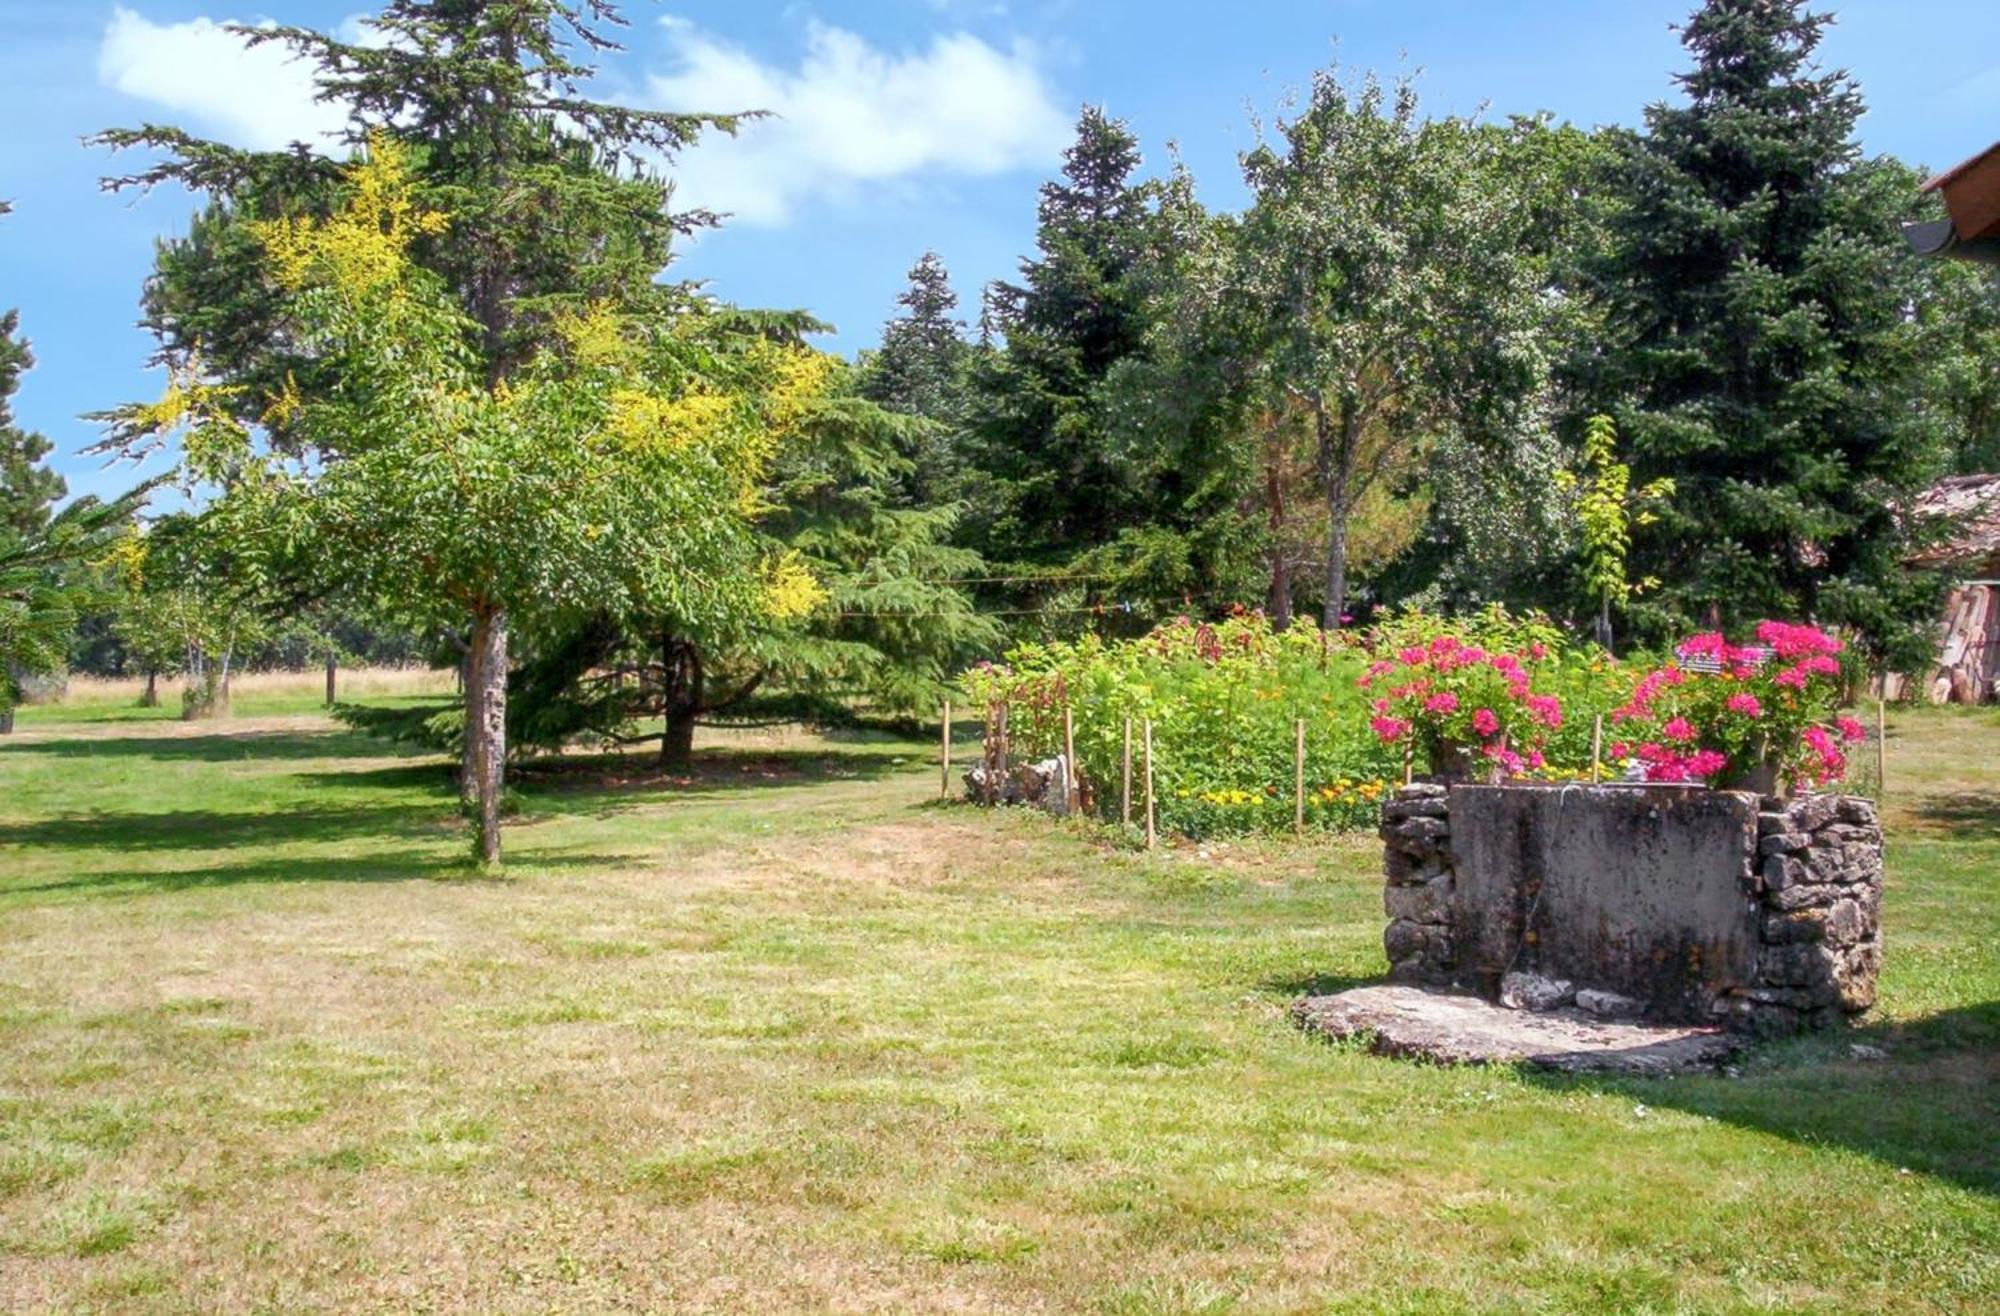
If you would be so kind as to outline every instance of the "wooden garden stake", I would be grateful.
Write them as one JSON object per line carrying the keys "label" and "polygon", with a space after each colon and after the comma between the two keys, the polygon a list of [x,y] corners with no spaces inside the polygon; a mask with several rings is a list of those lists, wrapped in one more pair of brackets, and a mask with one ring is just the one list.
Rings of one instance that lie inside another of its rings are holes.
{"label": "wooden garden stake", "polygon": [[1878,696],[1877,705],[1875,748],[1877,775],[1877,791],[1878,801],[1886,796],[1886,709],[1884,699]]}
{"label": "wooden garden stake", "polygon": [[941,718],[941,779],[940,798],[948,798],[950,793],[951,743],[951,702],[947,698],[943,703]]}
{"label": "wooden garden stake", "polygon": [[1149,850],[1155,847],[1156,838],[1152,721],[1148,718],[1144,720],[1143,733],[1145,829],[1145,846]]}
{"label": "wooden garden stake", "polygon": [[1295,719],[1294,772],[1295,833],[1302,834],[1304,826],[1305,790],[1305,723],[1303,719]]}
{"label": "wooden garden stake", "polygon": [[1128,714],[1124,719],[1123,730],[1121,808],[1121,824],[1128,827],[1131,822],[1133,722]]}
{"label": "wooden garden stake", "polygon": [[1008,738],[1009,704],[1003,700],[999,705],[997,723],[998,756],[999,770],[994,783],[996,803],[1000,796],[1000,778],[1004,778],[1009,772],[1010,747]]}
{"label": "wooden garden stake", "polygon": [[1079,782],[1075,758],[1072,708],[1065,702],[1063,712],[1064,734],[1064,766],[1063,799],[1065,814],[1072,814],[1076,811]]}
{"label": "wooden garden stake", "polygon": [[1599,713],[1594,719],[1592,745],[1592,757],[1591,780],[1594,785],[1601,781],[1602,763],[1601,757],[1602,747],[1603,717]]}
{"label": "wooden garden stake", "polygon": [[1413,772],[1412,753],[1410,747],[1406,742],[1403,753],[1403,784],[1406,788],[1413,783]]}

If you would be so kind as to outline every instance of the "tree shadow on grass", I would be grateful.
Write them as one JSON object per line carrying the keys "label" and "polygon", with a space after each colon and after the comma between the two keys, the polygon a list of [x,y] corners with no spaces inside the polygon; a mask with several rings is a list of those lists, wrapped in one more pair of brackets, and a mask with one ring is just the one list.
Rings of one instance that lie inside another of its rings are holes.
{"label": "tree shadow on grass", "polygon": [[581,792],[606,796],[640,794],[678,795],[879,779],[906,770],[909,765],[886,753],[827,749],[793,750],[760,750],[744,748],[717,748],[697,751],[686,769],[663,769],[654,756],[628,753],[576,754],[527,760],[509,771],[510,788],[532,796],[558,796]]}
{"label": "tree shadow on grass", "polygon": [[1976,792],[1928,795],[1908,807],[1909,815],[1931,836],[1945,835],[1954,840],[1985,841],[2000,839],[2000,797]]}
{"label": "tree shadow on grass", "polygon": [[0,889],[0,897],[10,894],[88,893],[105,895],[150,894],[261,884],[378,883],[436,880],[504,885],[528,876],[607,866],[625,861],[629,857],[605,853],[523,858],[502,875],[481,874],[468,855],[401,849],[325,857],[300,858],[276,856],[167,872],[135,872],[120,868],[80,873],[42,883]]}
{"label": "tree shadow on grass", "polygon": [[[1613,1093],[1649,1105],[1686,1111],[1810,1145],[1847,1148],[1898,1168],[1926,1174],[1984,1194],[2000,1196],[2000,1057],[2000,1001],[1948,1010],[1916,1021],[1802,1037],[1749,1053],[1738,1077],[1694,1075],[1665,1080],[1560,1076],[1524,1070],[1530,1081],[1555,1087]],[[1882,1049],[1888,1058],[1868,1060],[1852,1054],[1855,1043]]]}
{"label": "tree shadow on grass", "polygon": [[387,839],[416,832],[447,836],[460,825],[443,802],[436,804],[352,805],[253,812],[202,810],[66,814],[25,822],[0,824],[0,845],[120,851],[179,850],[202,852],[241,847],[352,842],[366,838]]}
{"label": "tree shadow on grass", "polygon": [[340,730],[245,731],[185,735],[85,737],[0,744],[0,755],[42,755],[60,758],[140,758],[170,762],[238,762],[252,760],[291,761],[347,757],[412,757],[426,751],[372,739],[356,732]]}

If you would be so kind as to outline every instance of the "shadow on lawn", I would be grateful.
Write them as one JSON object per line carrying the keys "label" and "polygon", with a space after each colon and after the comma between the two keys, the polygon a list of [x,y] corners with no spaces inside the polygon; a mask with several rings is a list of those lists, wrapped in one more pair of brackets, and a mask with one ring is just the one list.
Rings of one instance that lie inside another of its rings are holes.
{"label": "shadow on lawn", "polygon": [[0,755],[45,755],[60,758],[140,758],[172,762],[294,761],[326,758],[411,756],[424,751],[376,740],[354,732],[341,730],[265,731],[220,731],[194,735],[111,736],[26,741],[0,745]]}
{"label": "shadow on lawn", "polygon": [[[1902,1169],[1930,1175],[1985,1194],[2000,1196],[2000,1143],[1992,1134],[2000,1125],[2000,1002],[1986,1002],[1903,1023],[1807,1037],[1775,1045],[1746,1059],[1741,1077],[1684,1076],[1666,1081],[1558,1076],[1523,1070],[1529,1081],[1556,1087],[1614,1093],[1650,1105],[1686,1111],[1810,1145],[1846,1148]],[[1858,1060],[1848,1048],[1857,1042],[1886,1050],[1887,1060]]]}
{"label": "shadow on lawn", "polygon": [[2000,839],[2000,796],[1975,792],[1928,794],[1907,808],[1910,816],[1929,836],[1945,835],[1954,840],[1989,841]]}
{"label": "shadow on lawn", "polygon": [[528,858],[513,862],[502,876],[480,875],[465,853],[403,849],[318,858],[273,857],[167,872],[136,872],[125,869],[98,870],[32,885],[0,889],[0,896],[34,893],[99,892],[105,894],[162,893],[253,884],[334,882],[367,883],[443,880],[501,885],[542,874],[613,865],[630,857],[605,853]]}

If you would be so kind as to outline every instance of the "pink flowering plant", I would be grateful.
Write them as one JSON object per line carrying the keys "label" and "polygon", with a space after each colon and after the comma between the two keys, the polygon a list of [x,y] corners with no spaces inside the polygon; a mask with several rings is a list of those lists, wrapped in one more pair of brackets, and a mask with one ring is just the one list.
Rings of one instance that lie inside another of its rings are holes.
{"label": "pink flowering plant", "polygon": [[1853,718],[1838,716],[1842,641],[1811,625],[1766,620],[1756,625],[1754,646],[1732,644],[1720,631],[1697,634],[1679,644],[1675,659],[1638,677],[1626,701],[1610,713],[1610,758],[1638,761],[1650,781],[1720,784],[1748,780],[1763,766],[1794,783],[1820,787],[1845,777],[1848,747],[1865,737],[1865,730]]}
{"label": "pink flowering plant", "polygon": [[1385,746],[1407,746],[1417,760],[1435,771],[1447,770],[1455,759],[1471,756],[1473,773],[1510,776],[1544,767],[1547,740],[1565,723],[1561,698],[1537,688],[1538,672],[1553,659],[1549,644],[1531,639],[1522,650],[1490,649],[1446,631],[1419,642],[1404,643],[1378,657],[1358,683],[1371,700],[1370,730]]}

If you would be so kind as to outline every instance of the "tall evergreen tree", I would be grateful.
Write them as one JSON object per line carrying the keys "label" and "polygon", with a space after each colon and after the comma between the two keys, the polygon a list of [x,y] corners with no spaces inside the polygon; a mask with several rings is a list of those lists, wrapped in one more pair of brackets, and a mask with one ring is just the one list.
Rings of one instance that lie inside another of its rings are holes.
{"label": "tall evergreen tree", "polygon": [[903,312],[885,324],[879,349],[867,356],[858,381],[861,395],[887,409],[933,422],[918,429],[905,482],[908,501],[919,504],[935,503],[955,496],[959,481],[957,432],[966,414],[964,390],[971,351],[963,321],[953,314],[959,304],[945,267],[935,252],[927,250],[909,272],[907,288],[896,299]]}
{"label": "tall evergreen tree", "polygon": [[[19,388],[21,375],[33,367],[34,359],[27,341],[19,333],[18,310],[0,311],[0,538],[24,539],[41,531],[47,524],[52,506],[66,495],[67,487],[61,476],[43,463],[53,446],[43,435],[22,428],[15,419],[11,400]],[[0,217],[12,210],[8,203],[0,201]]]}
{"label": "tall evergreen tree", "polygon": [[1146,322],[1144,298],[1132,274],[1150,241],[1147,190],[1133,179],[1141,161],[1136,140],[1124,124],[1095,107],[1084,108],[1060,177],[1041,187],[1036,256],[1021,265],[1021,283],[996,285],[987,311],[1006,344],[987,363],[978,386],[981,417],[974,441],[979,468],[991,484],[975,507],[973,527],[989,560],[1055,567],[1115,540],[1121,527],[1144,523],[1108,435],[1096,388],[1117,363],[1143,350]]}
{"label": "tall evergreen tree", "polygon": [[1853,138],[1863,99],[1851,78],[1814,62],[1830,16],[1809,12],[1799,0],[1709,0],[1680,30],[1693,67],[1677,77],[1685,103],[1649,106],[1644,135],[1625,135],[1617,176],[1622,198],[1596,285],[1607,302],[1610,339],[1593,350],[1583,372],[1632,445],[1634,481],[1671,478],[1677,492],[1659,520],[1634,546],[1634,571],[1664,581],[1654,627],[1792,614],[1855,626],[1878,647],[1891,644],[1929,609],[1928,591],[1903,571],[1895,505],[1925,474],[1930,426],[1911,404],[1917,333],[1906,312],[1915,295],[1915,269],[1897,230],[1915,202],[1892,163],[1863,160]]}

